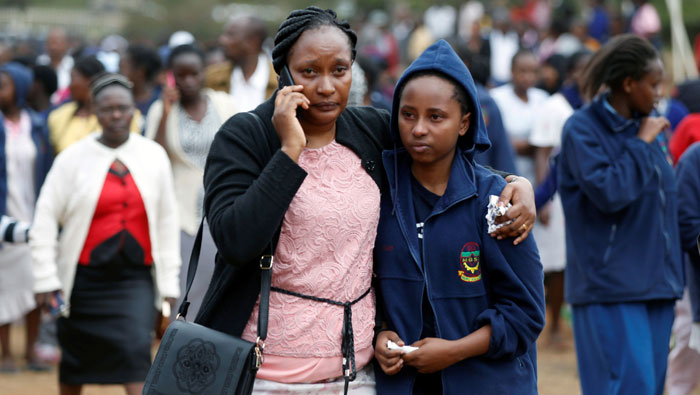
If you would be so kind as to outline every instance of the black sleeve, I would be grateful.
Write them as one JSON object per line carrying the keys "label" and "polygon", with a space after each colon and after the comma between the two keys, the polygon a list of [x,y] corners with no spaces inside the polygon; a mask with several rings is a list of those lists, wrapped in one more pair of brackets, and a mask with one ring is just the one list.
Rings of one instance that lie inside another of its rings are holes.
{"label": "black sleeve", "polygon": [[510,175],[516,175],[511,173],[498,170],[495,169],[487,165],[481,165],[485,168],[494,174],[499,176],[505,179],[507,177]]}
{"label": "black sleeve", "polygon": [[306,172],[281,150],[276,136],[260,128],[259,124],[251,114],[241,113],[231,118],[223,125],[213,141],[204,172],[204,204],[211,233],[219,252],[225,261],[236,266],[242,266],[268,251],[270,242],[278,231],[290,202],[305,178]]}

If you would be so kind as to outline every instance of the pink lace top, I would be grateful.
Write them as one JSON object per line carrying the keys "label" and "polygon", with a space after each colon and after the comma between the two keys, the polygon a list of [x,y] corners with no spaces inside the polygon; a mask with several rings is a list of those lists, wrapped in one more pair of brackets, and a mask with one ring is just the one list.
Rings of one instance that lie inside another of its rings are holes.
{"label": "pink lace top", "polygon": [[[362,167],[360,158],[348,148],[334,141],[324,147],[303,150],[298,163],[308,174],[292,201],[284,217],[272,272],[272,285],[288,290],[342,302],[355,300],[370,287],[373,263],[372,254],[379,217],[380,193],[376,184]],[[288,383],[316,382],[342,376],[341,344],[343,317],[343,307],[272,292],[270,298],[268,335],[264,352],[264,362],[257,374],[258,378]],[[373,355],[372,342],[375,310],[375,299],[372,293],[351,307],[357,370],[368,363]],[[258,304],[257,303],[242,335],[245,340],[254,341],[257,335]]]}

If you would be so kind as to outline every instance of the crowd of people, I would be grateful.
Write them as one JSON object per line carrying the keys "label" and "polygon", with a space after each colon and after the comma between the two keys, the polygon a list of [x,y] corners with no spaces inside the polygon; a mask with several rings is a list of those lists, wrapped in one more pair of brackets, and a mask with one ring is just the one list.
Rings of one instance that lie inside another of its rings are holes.
{"label": "crowd of people", "polygon": [[[154,332],[180,305],[186,270],[200,224],[205,228],[198,273],[189,295],[189,317],[206,326],[255,342],[257,335],[260,285],[259,256],[274,255],[265,358],[254,383],[256,393],[461,393],[468,382],[474,393],[537,393],[536,341],[548,321],[543,346],[558,350],[575,347],[582,393],[688,394],[699,383],[700,353],[700,79],[672,86],[660,53],[663,44],[659,14],[648,1],[635,0],[628,13],[615,11],[605,0],[589,1],[586,14],[538,0],[526,0],[508,10],[469,0],[460,8],[432,6],[419,17],[407,6],[372,11],[348,24],[331,11],[310,7],[292,12],[270,36],[267,23],[253,15],[233,15],[213,46],[183,30],[173,33],[161,47],[112,35],[95,47],[58,28],[49,31],[42,52],[34,53],[20,43],[0,44],[0,238],[0,373],[49,370],[58,359],[61,394],[79,394],[83,384],[123,384],[128,394],[139,394],[151,363]],[[10,353],[10,326],[22,318],[26,329],[25,364]],[[484,216],[492,211],[506,214],[490,227]],[[570,311],[574,344],[562,328]],[[700,35],[695,42],[700,71]],[[416,350],[388,348],[390,342]],[[351,316],[339,306],[351,304]]]}

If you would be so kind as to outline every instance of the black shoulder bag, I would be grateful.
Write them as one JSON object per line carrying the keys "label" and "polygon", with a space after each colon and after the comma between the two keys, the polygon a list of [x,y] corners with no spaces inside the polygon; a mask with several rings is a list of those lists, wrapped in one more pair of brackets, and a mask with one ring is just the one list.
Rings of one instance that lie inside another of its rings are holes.
{"label": "black shoulder bag", "polygon": [[253,343],[185,320],[189,304],[187,299],[197,269],[201,247],[204,219],[202,219],[194,244],[189,264],[187,276],[186,292],[176,319],[167,329],[163,337],[154,361],[147,375],[143,389],[143,395],[177,394],[251,394],[257,371],[261,365],[264,342],[267,334],[271,272],[273,261],[273,255],[263,255],[260,260],[261,278],[261,289],[257,341]]}

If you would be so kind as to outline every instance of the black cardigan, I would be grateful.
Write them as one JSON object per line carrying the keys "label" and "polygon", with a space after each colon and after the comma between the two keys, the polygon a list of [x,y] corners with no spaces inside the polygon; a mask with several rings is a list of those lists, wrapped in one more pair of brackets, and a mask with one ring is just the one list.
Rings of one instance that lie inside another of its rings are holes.
{"label": "black cardigan", "polygon": [[[275,94],[254,110],[265,126],[263,131],[257,119],[247,113],[236,114],[223,125],[213,141],[205,167],[204,178],[205,197],[204,204],[211,235],[218,249],[214,273],[195,321],[205,326],[236,336],[241,335],[249,319],[260,292],[260,276],[259,259],[262,254],[271,254],[279,238],[280,227],[289,205],[306,176],[306,172],[282,151],[280,142],[271,120],[274,109]],[[383,193],[386,185],[386,176],[381,165],[382,150],[394,148],[389,129],[390,117],[388,112],[370,107],[347,107],[336,121],[336,142],[349,148],[358,155],[364,168]],[[496,174],[505,177],[510,174],[492,170]],[[377,325],[382,321],[378,310]]]}
{"label": "black cardigan", "polygon": [[[254,110],[264,124],[264,131],[256,119],[248,113],[240,113],[232,117],[223,125],[213,141],[204,172],[205,199],[204,204],[211,234],[218,249],[214,274],[195,321],[208,327],[240,337],[251,314],[260,291],[260,276],[259,259],[261,255],[271,253],[272,245],[277,243],[282,222],[288,207],[306,175],[305,171],[281,150],[280,142],[271,120],[274,109],[274,96]],[[381,163],[381,151],[392,147],[389,129],[389,113],[369,107],[347,107],[336,122],[336,142],[349,148],[358,155],[364,168],[383,192],[385,177]]]}

